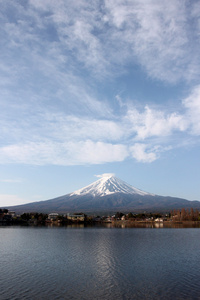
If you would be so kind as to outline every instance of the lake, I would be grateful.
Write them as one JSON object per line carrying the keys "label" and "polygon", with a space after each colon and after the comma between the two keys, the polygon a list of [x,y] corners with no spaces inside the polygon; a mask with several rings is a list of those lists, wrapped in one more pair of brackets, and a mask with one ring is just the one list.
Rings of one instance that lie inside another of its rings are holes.
{"label": "lake", "polygon": [[88,227],[75,226],[67,227],[1,227],[0,232],[1,241],[0,246],[0,300],[43,299],[169,299],[200,299],[200,228],[122,228]]}

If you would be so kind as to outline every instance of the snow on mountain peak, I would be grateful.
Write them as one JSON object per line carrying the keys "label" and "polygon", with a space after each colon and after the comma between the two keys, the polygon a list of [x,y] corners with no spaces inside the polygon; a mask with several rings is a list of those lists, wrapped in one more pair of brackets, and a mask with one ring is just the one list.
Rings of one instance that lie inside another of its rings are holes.
{"label": "snow on mountain peak", "polygon": [[85,195],[90,194],[90,195],[102,197],[108,195],[116,193],[132,194],[145,195],[152,195],[148,193],[133,187],[132,186],[117,178],[111,174],[106,173],[106,174],[101,175],[101,178],[93,183],[89,185],[70,194],[70,196],[79,195]]}

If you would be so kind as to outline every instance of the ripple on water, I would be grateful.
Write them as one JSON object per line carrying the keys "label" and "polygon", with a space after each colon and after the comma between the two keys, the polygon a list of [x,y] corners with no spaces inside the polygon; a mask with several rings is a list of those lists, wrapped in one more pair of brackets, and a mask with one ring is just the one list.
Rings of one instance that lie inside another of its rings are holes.
{"label": "ripple on water", "polygon": [[[113,228],[109,229],[105,228],[72,228],[32,229],[10,228],[9,232],[5,227],[3,234],[5,242],[0,245],[0,263],[1,267],[0,278],[0,300],[11,299],[77,299],[187,299],[200,299],[199,274],[198,266],[200,262],[200,242],[198,229],[141,229],[133,228],[129,229]],[[0,227],[0,233],[4,230]]]}

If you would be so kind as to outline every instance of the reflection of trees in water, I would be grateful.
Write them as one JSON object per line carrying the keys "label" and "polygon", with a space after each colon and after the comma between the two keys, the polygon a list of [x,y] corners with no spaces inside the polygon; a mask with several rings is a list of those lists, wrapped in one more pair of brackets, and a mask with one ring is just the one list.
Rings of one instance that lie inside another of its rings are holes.
{"label": "reflection of trees in water", "polygon": [[183,221],[185,222],[178,221],[174,222],[170,221],[160,222],[123,222],[119,221],[114,223],[106,224],[106,227],[113,228],[200,228],[200,222],[194,221]]}

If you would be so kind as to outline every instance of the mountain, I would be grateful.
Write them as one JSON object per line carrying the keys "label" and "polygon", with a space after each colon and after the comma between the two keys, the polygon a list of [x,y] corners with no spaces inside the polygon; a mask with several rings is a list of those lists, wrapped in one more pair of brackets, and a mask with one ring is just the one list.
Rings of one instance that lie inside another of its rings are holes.
{"label": "mountain", "polygon": [[118,193],[134,195],[136,194],[139,195],[153,195],[148,193],[131,186],[123,181],[111,175],[106,175],[108,176],[105,176],[93,183],[88,186],[85,187],[70,194],[71,198],[73,196],[77,196],[77,195],[81,196],[90,194],[94,197],[103,197],[109,195]]}
{"label": "mountain", "polygon": [[130,211],[134,212],[145,211],[167,211],[173,209],[189,208],[191,207],[200,209],[200,201],[191,201],[179,198],[166,196],[161,196],[145,192],[134,187],[115,177],[115,176],[108,175],[103,177],[91,184],[83,188],[69,194],[49,200],[37,202],[16,206],[9,207],[10,210],[13,210],[19,213],[26,212],[43,212],[47,213],[52,212],[64,213],[71,212],[112,212],[121,211],[126,212]]}

